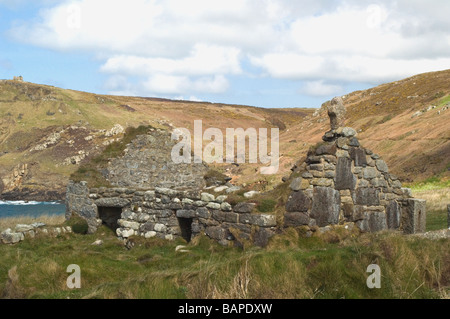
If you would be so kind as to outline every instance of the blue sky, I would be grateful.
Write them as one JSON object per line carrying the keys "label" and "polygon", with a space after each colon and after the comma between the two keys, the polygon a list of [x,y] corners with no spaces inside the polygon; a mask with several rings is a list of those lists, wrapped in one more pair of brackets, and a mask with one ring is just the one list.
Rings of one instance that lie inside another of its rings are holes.
{"label": "blue sky", "polygon": [[102,94],[133,95],[251,105],[265,107],[317,107],[333,97],[425,72],[450,69],[450,19],[450,0],[425,1],[411,0],[384,1],[342,0],[291,1],[285,0],[229,0],[225,1],[185,0],[69,0],[65,1],[43,0],[0,0],[0,78],[8,79],[21,74],[26,81]]}

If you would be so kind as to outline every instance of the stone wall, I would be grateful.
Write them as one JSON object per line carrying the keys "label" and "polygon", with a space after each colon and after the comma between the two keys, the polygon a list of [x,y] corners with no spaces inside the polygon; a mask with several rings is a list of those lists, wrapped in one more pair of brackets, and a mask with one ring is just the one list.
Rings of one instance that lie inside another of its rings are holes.
{"label": "stone wall", "polygon": [[26,238],[35,238],[36,235],[41,235],[56,236],[67,233],[71,233],[73,229],[69,226],[48,227],[43,223],[38,222],[31,224],[17,224],[13,229],[9,228],[0,233],[0,243],[7,244],[15,244],[22,241]]}
{"label": "stone wall", "polygon": [[175,164],[171,157],[171,151],[176,142],[171,139],[171,133],[161,130],[151,129],[149,134],[137,136],[131,143],[127,145],[124,156],[117,158],[111,160],[107,168],[103,173],[106,179],[113,185],[118,187],[145,188],[163,187],[168,188],[202,188],[205,184],[203,176],[207,173],[208,167],[202,163],[183,163]]}
{"label": "stone wall", "polygon": [[147,238],[157,237],[171,240],[178,237],[182,237],[188,241],[200,234],[204,234],[224,245],[231,243],[242,245],[246,240],[256,245],[265,246],[269,238],[275,233],[276,221],[275,215],[254,213],[255,204],[249,203],[240,203],[233,206],[226,201],[227,195],[216,196],[201,191],[191,190],[177,190],[165,188],[156,188],[151,190],[123,188],[108,188],[88,189],[86,184],[71,182],[68,187],[67,201],[68,205],[68,214],[75,213],[88,221],[89,227],[89,232],[94,232],[101,223],[111,224],[112,215],[102,216],[101,211],[105,208],[114,208],[118,212],[116,230],[117,235],[122,238],[128,238],[132,236],[141,236]]}
{"label": "stone wall", "polygon": [[426,216],[425,201],[412,198],[410,189],[403,188],[397,177],[389,173],[387,164],[376,154],[369,150],[362,147],[356,137],[356,131],[348,127],[341,127],[324,134],[324,143],[309,152],[305,162],[293,168],[294,176],[290,185],[292,192],[287,201],[284,223],[286,227],[303,225],[324,227],[328,225],[341,224],[348,222],[354,222],[362,232],[374,232],[388,229],[401,230],[405,233],[425,232],[425,220]]}

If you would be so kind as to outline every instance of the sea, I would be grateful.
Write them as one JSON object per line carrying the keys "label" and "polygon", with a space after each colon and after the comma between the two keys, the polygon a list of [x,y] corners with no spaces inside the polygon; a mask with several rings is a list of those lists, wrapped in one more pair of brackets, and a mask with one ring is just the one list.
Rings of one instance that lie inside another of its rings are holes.
{"label": "sea", "polygon": [[64,202],[54,201],[47,202],[29,201],[0,201],[0,218],[21,216],[34,217],[38,217],[44,215],[64,215],[66,210],[66,206]]}

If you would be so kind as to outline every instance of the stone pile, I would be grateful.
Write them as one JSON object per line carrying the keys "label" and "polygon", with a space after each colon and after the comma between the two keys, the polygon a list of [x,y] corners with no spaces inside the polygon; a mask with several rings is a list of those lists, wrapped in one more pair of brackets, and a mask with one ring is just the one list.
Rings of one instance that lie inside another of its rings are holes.
{"label": "stone pile", "polygon": [[66,233],[71,233],[72,231],[71,226],[51,227],[44,227],[47,226],[43,223],[37,222],[29,225],[27,224],[17,224],[13,230],[9,228],[0,233],[0,242],[4,244],[15,244],[27,238],[34,238],[38,234],[43,234],[53,236],[55,236]]}

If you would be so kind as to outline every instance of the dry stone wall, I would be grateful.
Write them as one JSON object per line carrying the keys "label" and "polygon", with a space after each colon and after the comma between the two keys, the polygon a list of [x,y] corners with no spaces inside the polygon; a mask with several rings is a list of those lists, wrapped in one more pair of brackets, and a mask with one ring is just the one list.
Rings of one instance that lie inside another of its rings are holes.
{"label": "dry stone wall", "polygon": [[156,188],[151,190],[123,188],[97,188],[88,189],[86,184],[70,182],[68,189],[68,214],[75,213],[88,221],[89,227],[89,232],[93,232],[103,223],[115,229],[118,236],[122,238],[128,238],[132,236],[141,236],[147,238],[157,237],[172,240],[180,236],[188,241],[200,234],[204,234],[224,245],[231,243],[241,244],[246,240],[260,246],[266,245],[269,238],[275,233],[276,221],[275,215],[254,213],[255,204],[249,203],[240,203],[233,206],[226,201],[227,195],[216,196],[197,190],[177,190],[165,188]]}
{"label": "dry stone wall", "polygon": [[112,159],[107,169],[103,171],[104,176],[113,185],[118,187],[145,188],[163,187],[168,188],[201,188],[206,185],[203,176],[207,173],[208,167],[203,163],[183,163],[176,164],[171,158],[171,151],[176,142],[172,140],[169,132],[162,130],[151,129],[149,134],[137,136],[126,148],[124,156]]}
{"label": "dry stone wall", "polygon": [[376,154],[360,145],[354,129],[349,127],[340,127],[327,132],[323,138],[324,143],[308,153],[306,161],[293,169],[294,177],[290,185],[292,192],[287,201],[284,222],[285,227],[310,226],[317,226],[322,227],[350,222],[355,223],[362,232],[374,232],[388,229],[401,230],[405,233],[411,233],[424,232],[426,213],[424,200],[412,198],[410,189],[404,188],[396,176],[390,173],[387,164]]}

